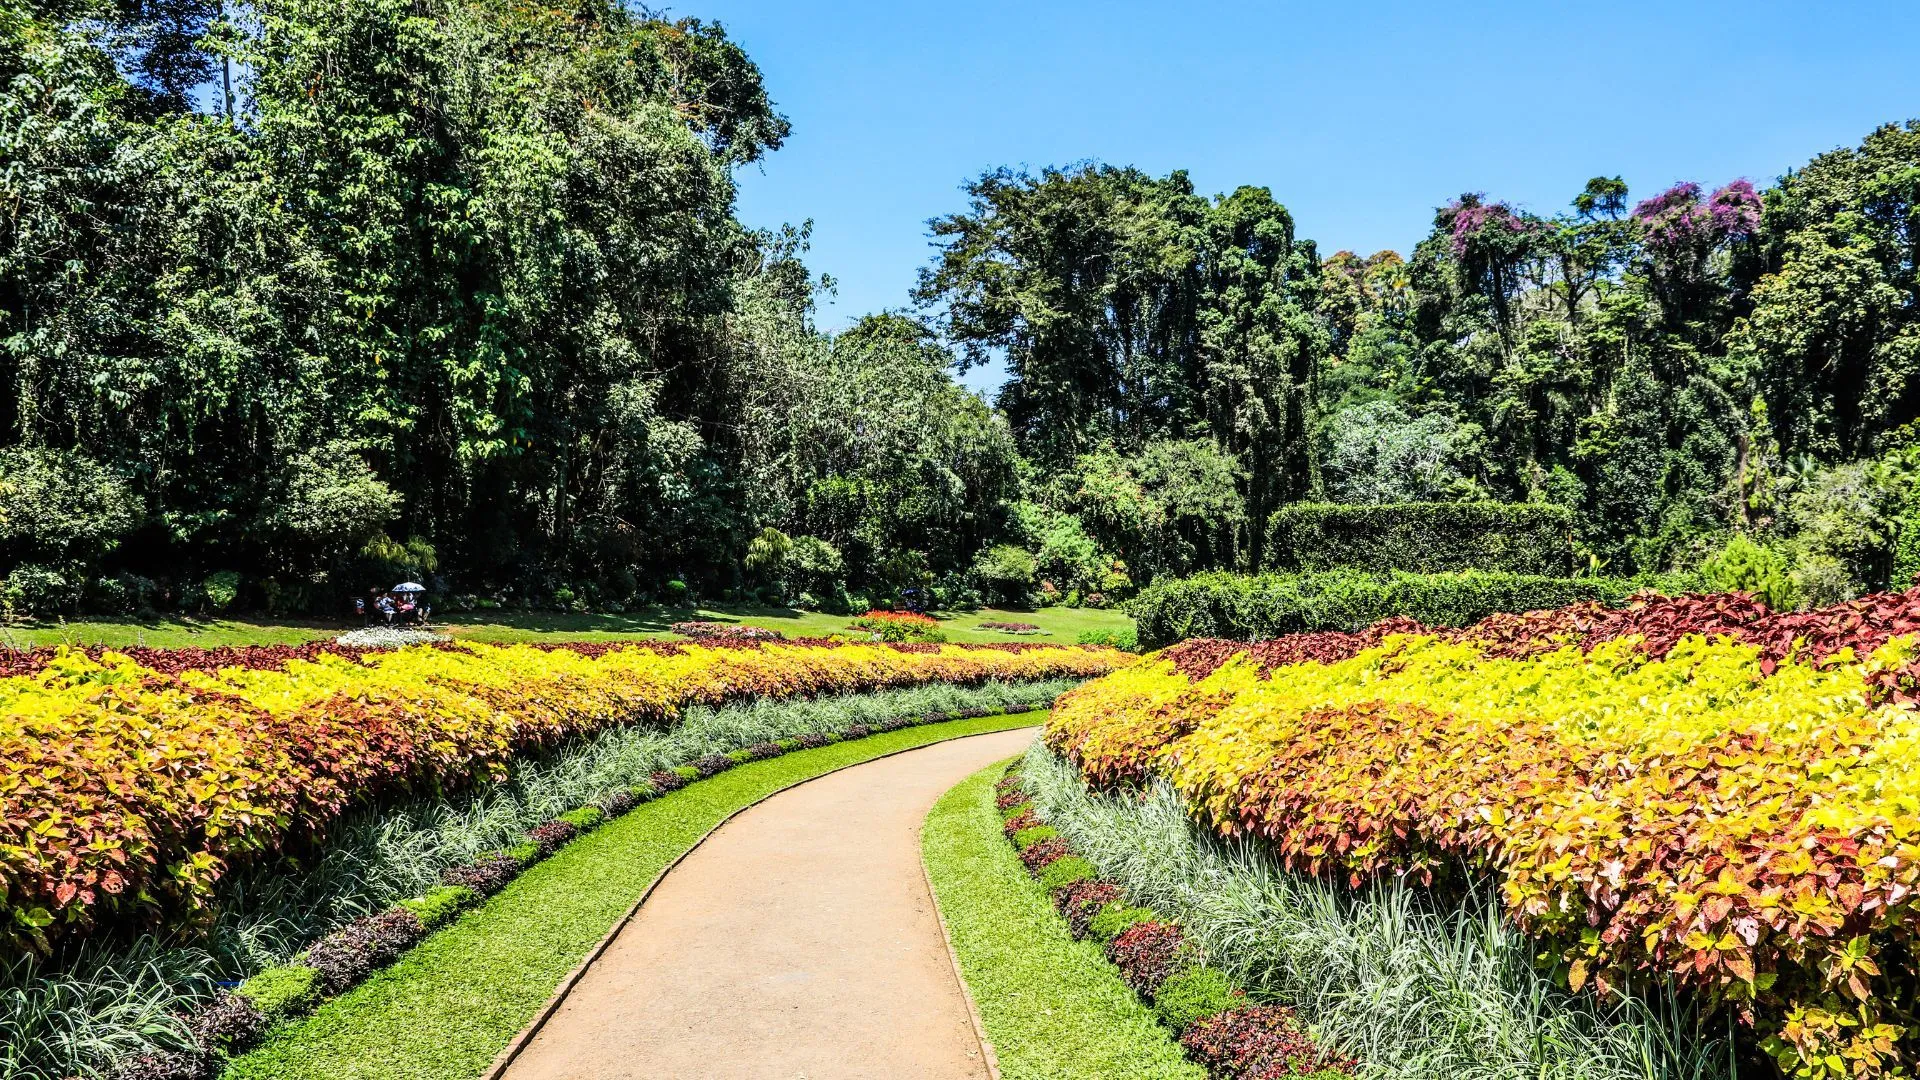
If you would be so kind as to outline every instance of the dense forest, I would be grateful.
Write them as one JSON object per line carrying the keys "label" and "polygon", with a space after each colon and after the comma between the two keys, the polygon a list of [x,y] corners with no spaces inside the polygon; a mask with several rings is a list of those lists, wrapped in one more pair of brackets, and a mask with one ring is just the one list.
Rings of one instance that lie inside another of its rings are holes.
{"label": "dense forest", "polygon": [[[806,228],[757,232],[734,215],[734,177],[791,135],[751,59],[716,25],[595,0],[560,9],[490,0],[8,0],[0,9],[0,588],[8,613],[228,608],[331,612],[367,584],[413,574],[472,602],[618,608],[697,593],[835,606],[928,586],[940,602],[1115,601],[1151,580],[1211,568],[1258,568],[1274,510],[1295,502],[1537,501],[1570,509],[1585,571],[1623,577],[1737,564],[1778,603],[1823,603],[1904,580],[1920,567],[1920,513],[1920,122],[1894,123],[1791,169],[1769,186],[1724,177],[1636,194],[1619,178],[1595,177],[1549,217],[1474,192],[1446,201],[1410,254],[1323,252],[1265,187],[1202,195],[1186,177],[1093,163],[972,178],[963,211],[931,221],[937,252],[902,305],[832,334],[816,327]],[[959,387],[953,372],[1003,362],[1011,378],[992,404]]]}

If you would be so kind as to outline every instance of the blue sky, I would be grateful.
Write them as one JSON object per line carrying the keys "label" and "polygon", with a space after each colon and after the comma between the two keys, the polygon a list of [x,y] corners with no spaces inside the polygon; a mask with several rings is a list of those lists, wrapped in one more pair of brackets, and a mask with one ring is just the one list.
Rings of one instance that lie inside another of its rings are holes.
{"label": "blue sky", "polygon": [[[667,12],[721,21],[763,69],[775,104],[794,124],[788,146],[740,176],[740,215],[754,226],[814,220],[810,266],[839,280],[838,296],[821,310],[821,326],[835,330],[865,312],[906,305],[915,274],[930,258],[926,220],[964,208],[960,183],[988,168],[1101,160],[1161,173],[1184,167],[1207,194],[1247,184],[1268,186],[1322,251],[1408,249],[1428,228],[1434,207],[1463,191],[1483,191],[1545,214],[1560,210],[1590,175],[1624,175],[1639,199],[1683,178],[1713,185],[1741,175],[1763,184],[1818,152],[1854,142],[1881,122],[1920,116],[1920,4],[1883,2],[1526,4],[1008,2],[799,4],[764,0],[698,0]],[[963,380],[982,389],[998,384],[998,372],[978,371]]]}

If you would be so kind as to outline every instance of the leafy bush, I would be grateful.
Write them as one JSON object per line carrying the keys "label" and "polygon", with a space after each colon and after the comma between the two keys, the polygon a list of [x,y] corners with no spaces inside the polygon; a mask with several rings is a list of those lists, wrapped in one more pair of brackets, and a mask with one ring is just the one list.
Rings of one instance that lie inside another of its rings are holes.
{"label": "leafy bush", "polygon": [[468,888],[481,896],[490,896],[506,886],[520,871],[520,863],[507,853],[494,853],[482,857],[471,864],[451,866],[441,870],[440,880],[448,886]]}
{"label": "leafy bush", "polygon": [[82,594],[82,581],[71,571],[38,564],[27,563],[16,566],[0,585],[0,599],[7,611],[17,615],[52,615],[72,612],[78,607]]}
{"label": "leafy bush", "polygon": [[1192,950],[1179,927],[1158,921],[1147,921],[1133,925],[1113,939],[1107,946],[1107,957],[1117,966],[1124,981],[1137,993],[1151,1000],[1162,983],[1190,962]]}
{"label": "leafy bush", "polygon": [[372,972],[388,965],[424,935],[425,930],[420,920],[410,911],[396,908],[356,920],[321,939],[305,954],[304,962],[316,972],[318,985],[325,995],[334,996],[361,982]]}
{"label": "leafy bush", "polygon": [[215,612],[223,612],[231,610],[239,599],[241,578],[237,571],[219,571],[209,576],[201,585],[201,590],[208,608]]}
{"label": "leafy bush", "polygon": [[1300,1075],[1330,1073],[1349,1076],[1354,1070],[1354,1062],[1326,1054],[1298,1024],[1291,1009],[1267,1005],[1243,1005],[1197,1019],[1179,1039],[1184,1050],[1213,1076],[1261,1080]]}
{"label": "leafy bush", "polygon": [[580,830],[569,821],[554,819],[541,824],[528,831],[528,841],[535,848],[534,862],[546,859],[576,837]]}
{"label": "leafy bush", "polygon": [[989,621],[977,624],[976,629],[987,630],[1016,635],[1028,635],[1040,633],[1040,626],[1031,623],[1011,621]]}
{"label": "leafy bush", "polygon": [[798,591],[829,601],[845,593],[845,560],[840,550],[831,543],[813,536],[800,536],[793,538],[786,557],[786,567]]}
{"label": "leafy bush", "polygon": [[1012,605],[1024,604],[1033,592],[1038,572],[1036,559],[1024,549],[1014,544],[1000,544],[982,551],[974,562],[973,572],[989,602]]}
{"label": "leafy bush", "polygon": [[1156,917],[1152,910],[1144,907],[1130,906],[1115,901],[1108,903],[1091,914],[1088,919],[1088,928],[1091,935],[1099,941],[1110,942],[1136,925],[1154,921]]}
{"label": "leafy bush", "polygon": [[237,988],[237,994],[247,999],[269,1021],[280,1021],[302,1014],[312,1007],[319,995],[318,972],[310,966],[294,964],[266,969],[248,979]]}
{"label": "leafy bush", "polygon": [[1720,551],[1702,565],[1702,574],[1711,588],[1720,591],[1740,591],[1754,594],[1776,611],[1789,611],[1797,604],[1797,595],[1786,560],[1775,551],[1755,542],[1743,534],[1735,534]]}
{"label": "leafy bush", "polygon": [[1077,640],[1078,644],[1101,646],[1127,652],[1137,652],[1140,648],[1137,629],[1133,626],[1120,629],[1105,629],[1084,631],[1079,634]]}
{"label": "leafy bush", "polygon": [[141,507],[124,479],[80,453],[39,447],[12,447],[0,451],[0,565],[23,561],[50,563],[90,562],[114,550],[139,522]]}
{"label": "leafy bush", "polygon": [[1155,991],[1153,1003],[1157,1018],[1176,1034],[1182,1033],[1195,1021],[1219,1013],[1242,999],[1224,973],[1217,969],[1202,965],[1194,965],[1168,977]]}
{"label": "leafy bush", "polygon": [[1049,826],[1041,824],[1017,830],[1012,834],[1011,839],[1017,849],[1024,850],[1041,841],[1059,837],[1058,832]]}
{"label": "leafy bush", "polygon": [[1573,565],[1572,533],[1574,521],[1571,511],[1551,504],[1469,503],[1393,503],[1376,505],[1294,504],[1282,507],[1269,519],[1265,565],[1276,570],[1296,572],[1347,568],[1379,573],[1398,571],[1424,573],[1476,570],[1551,577],[1569,573]]}
{"label": "leafy bush", "polygon": [[478,902],[481,894],[470,887],[447,885],[429,891],[422,896],[399,901],[399,906],[413,914],[428,933],[442,926],[460,912]]}
{"label": "leafy bush", "polygon": [[1095,876],[1094,867],[1080,856],[1067,855],[1049,861],[1037,876],[1041,885],[1051,892],[1075,883],[1092,880]]}
{"label": "leafy bush", "polygon": [[1085,939],[1093,933],[1092,921],[1104,909],[1117,903],[1121,894],[1120,888],[1112,882],[1096,880],[1068,885],[1055,894],[1056,905],[1067,922],[1072,936],[1077,939]]}
{"label": "leafy bush", "polygon": [[558,815],[557,820],[572,826],[581,834],[593,831],[606,821],[606,813],[596,806],[584,806]]}
{"label": "leafy bush", "polygon": [[1456,573],[1372,575],[1355,571],[1330,571],[1321,573],[1242,575],[1219,572],[1160,582],[1146,588],[1128,604],[1141,646],[1155,649],[1184,639],[1208,637],[1255,641],[1308,631],[1355,631],[1387,618],[1404,617],[1433,626],[1463,626],[1496,613],[1556,608],[1591,599],[1617,606],[1643,587],[1637,582],[1603,578],[1553,578],[1473,571]]}

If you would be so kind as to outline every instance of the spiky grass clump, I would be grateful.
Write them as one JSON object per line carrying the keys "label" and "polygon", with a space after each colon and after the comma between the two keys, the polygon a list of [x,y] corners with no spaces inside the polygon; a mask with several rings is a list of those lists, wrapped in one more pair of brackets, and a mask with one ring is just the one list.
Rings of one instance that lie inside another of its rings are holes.
{"label": "spiky grass clump", "polygon": [[1548,1075],[1559,1080],[1722,1080],[1734,1075],[1718,1029],[1663,992],[1603,1001],[1571,995],[1534,967],[1535,947],[1484,901],[1444,910],[1410,886],[1390,884],[1357,890],[1287,872],[1253,845],[1221,843],[1192,825],[1176,795],[1162,785],[1138,797],[1090,794],[1074,768],[1038,745],[1022,762],[1020,773],[1045,818],[1129,897],[1176,921],[1208,958],[1259,1001],[1292,1004],[1321,1044],[1367,1063],[1368,1076],[1404,1080],[1503,1080]]}

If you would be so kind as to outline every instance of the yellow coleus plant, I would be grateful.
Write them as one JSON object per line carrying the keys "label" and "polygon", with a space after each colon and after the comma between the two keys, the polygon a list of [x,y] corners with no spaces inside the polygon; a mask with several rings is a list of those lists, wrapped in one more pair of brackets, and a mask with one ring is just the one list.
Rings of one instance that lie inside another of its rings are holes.
{"label": "yellow coleus plant", "polygon": [[1920,872],[1920,720],[1911,704],[1879,700],[1876,677],[1910,662],[1914,642],[1897,637],[1862,659],[1843,649],[1817,663],[1765,660],[1752,645],[1687,636],[1661,657],[1650,657],[1633,637],[1503,659],[1472,641],[1403,634],[1337,662],[1278,665],[1262,680],[1238,659],[1193,682],[1160,656],[1081,687],[1057,705],[1047,739],[1100,784],[1167,778],[1199,817],[1224,834],[1263,836],[1290,867],[1357,883],[1389,872],[1426,880],[1460,864],[1497,881],[1508,913],[1527,931],[1559,942],[1569,983],[1609,985],[1650,970],[1746,1009],[1800,1069],[1835,1059],[1855,1076],[1900,1076],[1914,977],[1886,971],[1884,955],[1912,955]]}
{"label": "yellow coleus plant", "polygon": [[203,904],[230,860],[277,848],[291,832],[316,833],[350,804],[402,785],[434,789],[502,775],[514,753],[617,724],[669,722],[686,706],[739,699],[857,692],[938,682],[966,683],[1104,674],[1131,661],[1129,655],[1105,648],[768,644],[750,647],[554,647],[462,644],[353,655],[322,652],[269,667],[161,672],[123,655],[62,652],[32,674],[0,678],[0,924],[17,947],[45,947],[54,934],[83,931],[107,912],[177,918]]}

